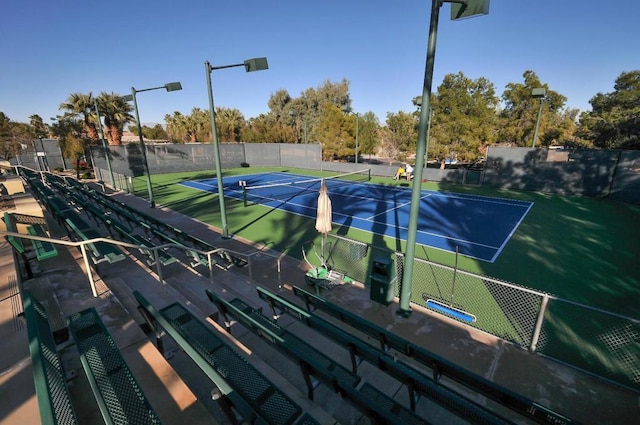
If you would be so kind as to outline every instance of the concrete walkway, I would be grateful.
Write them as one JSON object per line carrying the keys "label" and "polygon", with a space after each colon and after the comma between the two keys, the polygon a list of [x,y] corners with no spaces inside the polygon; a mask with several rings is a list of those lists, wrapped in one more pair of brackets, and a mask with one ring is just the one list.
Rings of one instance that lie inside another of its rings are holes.
{"label": "concrete walkway", "polygon": [[[156,274],[134,257],[118,263],[99,265],[97,280],[98,298],[93,297],[78,249],[59,249],[60,256],[40,263],[39,282],[24,282],[31,285],[50,285],[65,316],[91,306],[96,308],[163,423],[225,423],[225,419],[211,398],[212,384],[186,356],[165,338],[170,353],[168,360],[162,357],[140,326],[143,322],[131,293],[136,289],[159,308],[179,300],[204,321],[217,310],[203,295],[207,287],[230,298],[240,297],[253,306],[268,308],[256,295],[256,283],[302,305],[289,289],[293,285],[309,288],[304,281],[304,263],[289,257],[283,257],[278,278],[277,253],[271,253],[240,239],[222,239],[217,229],[162,207],[151,209],[144,200],[124,193],[110,195],[125,203],[212,244],[239,252],[255,254],[251,269],[213,270],[213,287],[206,272],[198,272],[181,264],[173,264],[163,269],[164,282],[159,282]],[[340,285],[322,293],[327,299],[450,360],[467,369],[536,401],[581,423],[606,424],[635,424],[640,414],[640,394],[533,354],[486,334],[417,307],[407,320],[396,315],[397,303],[385,306],[369,301],[369,290],[360,284]],[[39,418],[24,322],[16,317],[21,309],[11,249],[3,238],[0,242],[0,353],[0,424],[38,423]],[[306,388],[298,366],[236,323],[227,339],[242,348],[247,359],[321,423],[365,424],[370,421],[326,386],[319,385],[314,402],[306,399]],[[100,423],[100,418],[73,344],[67,343],[59,347],[68,376],[78,375],[68,383],[82,423]],[[284,316],[278,323],[306,339],[348,367],[350,358],[345,350],[290,318]],[[407,402],[407,392],[402,384],[370,365],[362,365],[358,370],[364,379],[402,402]],[[429,401],[421,398],[416,410],[435,423],[465,423]],[[443,383],[492,408],[494,404],[444,379]],[[52,236],[65,239],[63,231],[49,219]],[[500,407],[494,409],[519,423],[529,423]]]}

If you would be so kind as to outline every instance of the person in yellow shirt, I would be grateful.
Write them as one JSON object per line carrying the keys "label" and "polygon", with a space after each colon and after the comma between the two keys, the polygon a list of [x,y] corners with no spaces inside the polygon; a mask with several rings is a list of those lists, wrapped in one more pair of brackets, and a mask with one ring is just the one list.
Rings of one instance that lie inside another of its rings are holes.
{"label": "person in yellow shirt", "polygon": [[406,169],[402,166],[400,166],[397,170],[397,171],[394,177],[393,178],[394,180],[398,180],[406,175],[405,170]]}

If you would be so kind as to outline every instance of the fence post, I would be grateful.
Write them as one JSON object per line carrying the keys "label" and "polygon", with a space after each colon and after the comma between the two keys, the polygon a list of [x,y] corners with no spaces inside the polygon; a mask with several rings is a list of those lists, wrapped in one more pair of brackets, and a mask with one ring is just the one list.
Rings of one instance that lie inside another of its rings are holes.
{"label": "fence post", "polygon": [[532,340],[529,348],[530,352],[535,353],[541,330],[544,320],[544,316],[547,308],[549,297],[547,294],[544,294],[542,300],[542,301],[536,322],[536,324],[532,338]]}

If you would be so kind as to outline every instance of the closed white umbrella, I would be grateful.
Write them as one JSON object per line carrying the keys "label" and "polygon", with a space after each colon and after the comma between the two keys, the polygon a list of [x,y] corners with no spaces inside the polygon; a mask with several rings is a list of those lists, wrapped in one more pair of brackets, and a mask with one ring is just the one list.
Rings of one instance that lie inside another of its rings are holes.
{"label": "closed white umbrella", "polygon": [[329,197],[326,182],[322,179],[318,199],[317,213],[315,229],[322,234],[322,265],[326,268],[324,253],[324,249],[326,234],[330,232],[332,228],[332,210],[331,201]]}

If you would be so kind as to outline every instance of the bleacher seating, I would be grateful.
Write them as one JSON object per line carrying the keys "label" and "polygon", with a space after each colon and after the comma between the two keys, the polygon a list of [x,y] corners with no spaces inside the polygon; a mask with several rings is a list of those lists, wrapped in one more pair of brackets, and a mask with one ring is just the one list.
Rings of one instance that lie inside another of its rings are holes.
{"label": "bleacher seating", "polygon": [[437,383],[443,375],[498,403],[529,419],[545,424],[572,424],[572,420],[554,411],[493,382],[469,371],[440,356],[385,329],[361,318],[357,315],[331,303],[322,297],[295,286],[293,286],[294,293],[305,302],[307,309],[311,311],[311,306],[339,319],[344,323],[363,333],[372,337],[379,341],[381,350],[391,348],[430,368],[434,379]]}
{"label": "bleacher seating", "polygon": [[315,349],[306,342],[284,329],[238,298],[228,301],[222,298],[207,288],[206,293],[211,302],[217,306],[227,330],[230,330],[230,316],[275,346],[279,351],[295,360],[300,366],[307,386],[308,397],[313,400],[314,390],[310,376],[315,377],[342,395],[344,399],[360,409],[365,414],[371,417],[374,423],[383,423],[403,425],[410,424],[426,424],[428,421],[400,404],[378,389],[363,381],[360,377],[331,358]]}
{"label": "bleacher seating", "polygon": [[302,415],[302,410],[285,394],[271,383],[253,366],[226,343],[211,326],[207,326],[178,302],[158,310],[145,299],[139,291],[133,293],[140,306],[149,325],[156,323],[174,340],[213,382],[224,395],[223,411],[235,422],[234,413],[230,410],[231,405],[241,416],[249,421],[255,417],[254,423],[277,424],[318,424],[310,415]]}
{"label": "bleacher seating", "polygon": [[385,371],[407,387],[411,410],[415,412],[416,393],[427,397],[458,416],[472,423],[479,424],[506,424],[511,422],[472,400],[457,393],[439,384],[419,370],[362,340],[331,323],[301,308],[281,297],[262,287],[257,287],[258,296],[268,303],[275,317],[284,312],[297,319],[344,347],[350,354],[353,372],[357,372],[357,358],[363,359]]}

